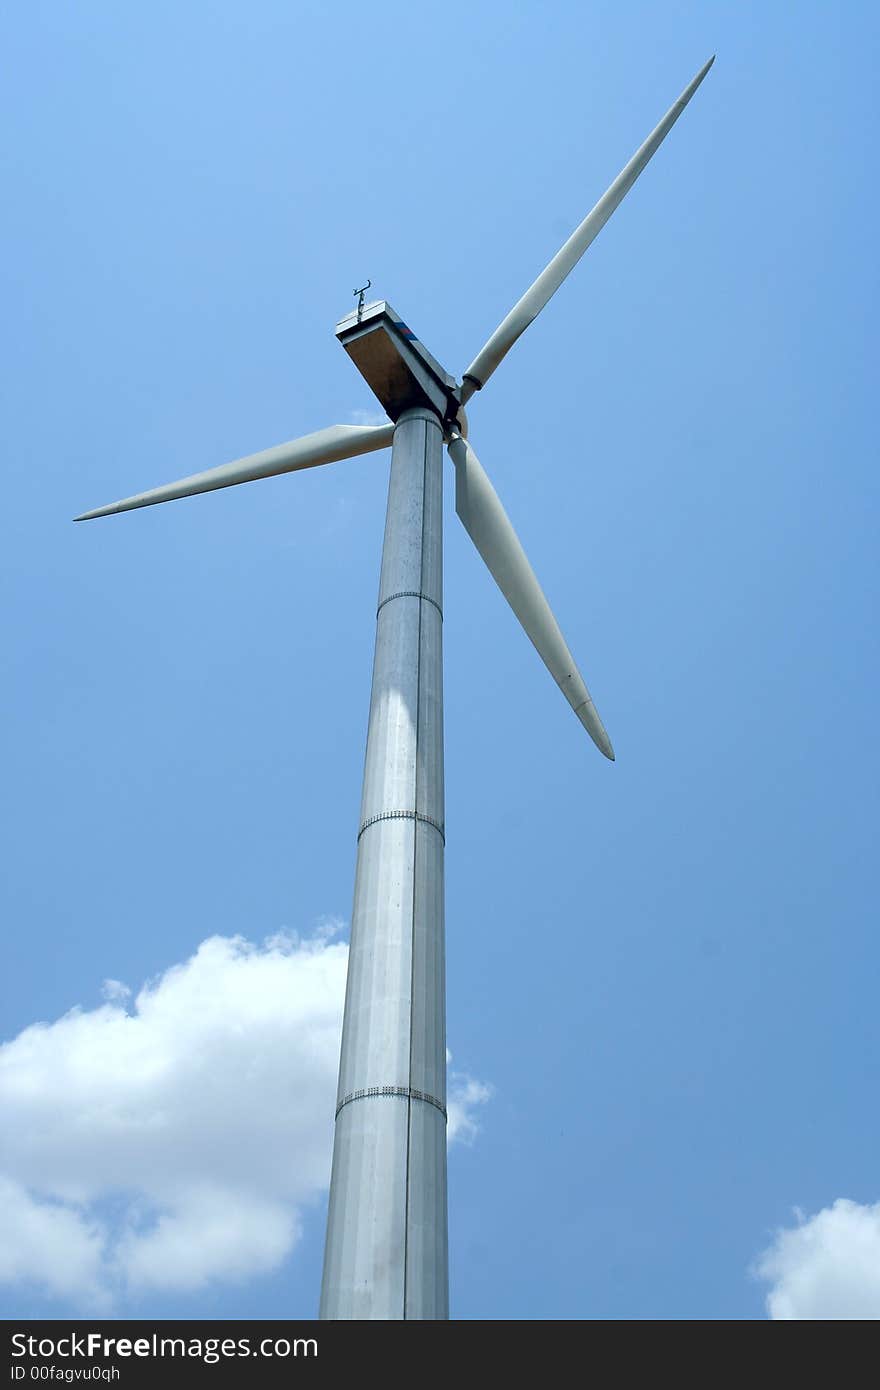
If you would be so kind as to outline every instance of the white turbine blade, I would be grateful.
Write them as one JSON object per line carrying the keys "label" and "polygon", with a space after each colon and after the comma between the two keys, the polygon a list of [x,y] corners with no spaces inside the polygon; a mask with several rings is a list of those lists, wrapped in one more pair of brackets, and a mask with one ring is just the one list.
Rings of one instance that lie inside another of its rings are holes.
{"label": "white turbine blade", "polygon": [[464,374],[461,396],[464,403],[483,386],[519,337],[537,316],[574,267],[630,189],[686,106],[714,62],[714,55],[702,68],[595,206],[498,327]]}
{"label": "white turbine blade", "polygon": [[334,462],[391,446],[394,424],[376,426],[358,426],[336,425],[264,451],[93,510],[76,517],[75,521],[82,521],[181,498],[250,481]]}
{"label": "white turbine blade", "polygon": [[598,748],[608,759],[615,760],[612,745],[545,596],[529,563],[519,540],[490,481],[469,443],[458,434],[453,434],[448,446],[456,470],[456,511],[486,565],[554,679]]}

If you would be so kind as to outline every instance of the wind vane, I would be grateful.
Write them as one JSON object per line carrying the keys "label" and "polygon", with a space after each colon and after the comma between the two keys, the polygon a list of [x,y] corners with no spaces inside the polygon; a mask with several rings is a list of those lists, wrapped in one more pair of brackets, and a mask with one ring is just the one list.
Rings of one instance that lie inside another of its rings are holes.
{"label": "wind vane", "polygon": [[364,306],[364,297],[366,292],[371,286],[371,281],[369,278],[365,285],[359,289],[355,288],[352,292],[355,296],[358,296],[357,314],[358,322],[361,319]]}
{"label": "wind vane", "polygon": [[445,845],[442,688],[442,447],[445,440],[455,469],[456,511],[486,565],[577,717],[604,756],[613,760],[612,744],[500,499],[469,442],[464,404],[482,387],[582,256],[649,161],[704,78],[714,58],[703,67],[622,172],[486,342],[459,382],[445,371],[386,301],[364,308],[365,284],[355,307],[337,326],[336,335],[377,396],[392,422],[381,426],[339,425],[81,515],[85,520],[393,447],[378,601],[376,641],[361,810],[320,1316],[329,1319],[442,1319],[448,1317],[444,893]]}

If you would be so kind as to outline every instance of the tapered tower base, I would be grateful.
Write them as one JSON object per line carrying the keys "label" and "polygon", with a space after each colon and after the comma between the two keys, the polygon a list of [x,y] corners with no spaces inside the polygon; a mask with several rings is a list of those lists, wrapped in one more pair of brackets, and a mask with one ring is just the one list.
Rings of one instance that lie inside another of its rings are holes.
{"label": "tapered tower base", "polygon": [[395,428],[381,576],[371,703],[362,801],[320,1317],[327,1319],[444,1319],[448,1317],[446,1153],[443,730],[442,701],[442,434],[439,418],[427,409],[404,411]]}

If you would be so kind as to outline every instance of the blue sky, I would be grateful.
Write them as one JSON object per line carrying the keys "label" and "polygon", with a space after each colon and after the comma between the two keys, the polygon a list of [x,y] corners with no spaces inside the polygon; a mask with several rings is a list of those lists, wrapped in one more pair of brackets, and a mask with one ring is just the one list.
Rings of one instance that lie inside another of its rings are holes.
{"label": "blue sky", "polygon": [[[525,544],[615,744],[617,763],[604,762],[558,695],[455,519],[447,472],[446,657],[448,1026],[465,1133],[449,1154],[452,1315],[461,1318],[757,1318],[825,1315],[830,1307],[880,1316],[876,875],[876,359],[876,7],[854,4],[572,4],[324,5],[28,4],[6,14],[3,38],[5,398],[4,891],[0,1191],[10,1231],[0,1290],[3,1315],[312,1316],[320,1280],[336,1005],[351,896],[388,456],[378,455],[77,527],[77,512],[378,408],[332,334],[368,276],[450,371],[458,373],[709,55],[717,64],[659,153],[573,275],[470,407],[471,437]],[[271,1136],[257,1101],[238,1126],[221,1094],[189,1129],[185,1088],[172,1103],[150,1070],[161,1036],[172,1073],[189,1037],[205,1066],[192,1085],[233,1072],[236,1097],[252,1094],[241,1047],[273,1050],[295,1122]],[[198,1134],[231,1157],[211,1178],[242,1216],[211,1246]],[[185,1248],[205,1253],[184,1289],[143,1242],[171,1213]],[[323,1009],[285,1015],[286,983]],[[248,1155],[280,1144],[271,1175]],[[150,1121],[156,1148],[147,1164],[138,1126]],[[246,1008],[239,984],[275,1004]],[[235,1244],[259,1225],[260,1248]]]}

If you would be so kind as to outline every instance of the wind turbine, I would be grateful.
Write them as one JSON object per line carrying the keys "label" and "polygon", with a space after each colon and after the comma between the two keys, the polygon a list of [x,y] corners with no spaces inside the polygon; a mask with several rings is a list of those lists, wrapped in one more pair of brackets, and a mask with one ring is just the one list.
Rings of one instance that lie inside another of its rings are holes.
{"label": "wind turbine", "polygon": [[446,1160],[443,727],[442,712],[442,445],[445,440],[455,469],[455,510],[496,582],[582,725],[607,759],[615,757],[609,737],[510,521],[467,436],[466,403],[486,382],[577,263],[660,145],[705,76],[715,58],[705,64],[599,201],[500,324],[458,382],[445,371],[386,301],[359,305],[337,325],[336,335],[380,401],[392,423],[378,426],[333,426],[271,449],[85,513],[75,520],[87,520],[392,447],[392,458],[377,611],[377,629],[361,808],[320,1317],[330,1319],[442,1319],[448,1317]]}

